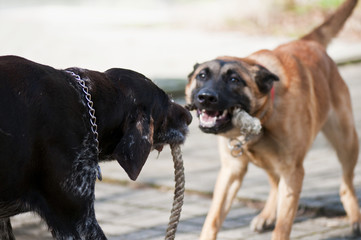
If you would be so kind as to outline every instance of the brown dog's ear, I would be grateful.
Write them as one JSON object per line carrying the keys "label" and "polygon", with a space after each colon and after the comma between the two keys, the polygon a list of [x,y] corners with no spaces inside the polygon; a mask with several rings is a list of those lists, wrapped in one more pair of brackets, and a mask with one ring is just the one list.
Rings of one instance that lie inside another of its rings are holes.
{"label": "brown dog's ear", "polygon": [[194,73],[196,69],[197,69],[200,64],[198,63],[196,63],[193,67],[193,71],[189,74],[188,75],[188,79],[190,79],[190,78]]}
{"label": "brown dog's ear", "polygon": [[257,65],[258,69],[258,71],[256,71],[255,78],[256,83],[261,93],[265,93],[264,94],[268,93],[272,89],[274,80],[275,81],[279,81],[279,77],[271,72],[263,66]]}
{"label": "brown dog's ear", "polygon": [[191,102],[191,94],[192,90],[196,87],[196,82],[195,80],[191,81],[192,80],[191,78],[196,70],[199,66],[201,64],[196,63],[193,68],[193,70],[188,76],[188,82],[185,88],[185,98],[187,103],[190,104]]}
{"label": "brown dog's ear", "polygon": [[131,180],[136,180],[141,170],[147,159],[152,147],[153,141],[153,123],[152,119],[142,117],[138,117],[137,121],[129,124],[123,136],[118,144],[115,149],[113,155],[126,172]]}

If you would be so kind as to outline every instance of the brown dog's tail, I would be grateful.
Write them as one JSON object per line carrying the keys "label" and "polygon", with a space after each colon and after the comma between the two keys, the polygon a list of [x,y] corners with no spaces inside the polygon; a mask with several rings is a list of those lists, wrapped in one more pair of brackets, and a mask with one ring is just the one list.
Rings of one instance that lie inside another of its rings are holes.
{"label": "brown dog's tail", "polygon": [[329,44],[333,37],[335,37],[342,28],[347,19],[352,13],[353,10],[357,4],[358,0],[346,0],[337,10],[324,21],[321,25],[317,27],[310,33],[301,38],[303,40],[309,40],[318,42],[326,48],[328,44]]}

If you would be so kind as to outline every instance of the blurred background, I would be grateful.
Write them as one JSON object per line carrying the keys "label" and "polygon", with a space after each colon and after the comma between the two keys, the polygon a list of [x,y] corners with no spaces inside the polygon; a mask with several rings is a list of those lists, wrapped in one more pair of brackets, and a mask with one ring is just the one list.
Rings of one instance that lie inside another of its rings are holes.
{"label": "blurred background", "polygon": [[[57,68],[64,68],[75,66],[102,71],[112,67],[130,68],[145,74],[168,91],[184,86],[188,74],[192,69],[193,64],[224,55],[244,56],[260,48],[272,48],[281,43],[299,36],[307,32],[323,20],[325,16],[337,7],[343,0],[197,0],[29,0],[0,0],[0,55],[15,54]],[[343,41],[355,43],[361,42],[361,13],[359,5],[353,16],[347,23],[345,29],[339,37]],[[343,49],[331,48],[331,51],[343,52]]]}

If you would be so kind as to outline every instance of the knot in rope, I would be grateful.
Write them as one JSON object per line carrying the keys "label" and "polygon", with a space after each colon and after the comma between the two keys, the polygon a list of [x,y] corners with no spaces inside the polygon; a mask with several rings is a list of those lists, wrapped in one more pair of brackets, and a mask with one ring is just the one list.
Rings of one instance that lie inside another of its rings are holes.
{"label": "knot in rope", "polygon": [[257,118],[250,115],[245,111],[240,109],[236,109],[233,111],[233,115],[232,122],[234,126],[239,127],[241,135],[239,138],[233,138],[229,139],[229,141],[228,146],[231,151],[231,155],[234,157],[238,157],[242,155],[243,153],[243,146],[253,137],[260,134],[262,130],[262,126],[260,120]]}

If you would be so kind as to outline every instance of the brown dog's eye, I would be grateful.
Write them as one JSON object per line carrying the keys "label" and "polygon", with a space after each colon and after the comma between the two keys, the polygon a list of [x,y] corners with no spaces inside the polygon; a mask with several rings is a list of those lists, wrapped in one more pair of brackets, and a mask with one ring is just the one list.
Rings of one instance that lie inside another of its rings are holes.
{"label": "brown dog's eye", "polygon": [[233,77],[229,80],[234,83],[237,83],[241,80],[237,79],[239,78]]}
{"label": "brown dog's eye", "polygon": [[229,78],[229,81],[232,83],[237,84],[241,84],[245,86],[246,86],[246,84],[244,80],[238,77],[234,76],[233,76]]}
{"label": "brown dog's eye", "polygon": [[207,76],[207,75],[206,71],[202,71],[197,75],[197,79],[202,80],[206,80]]}

